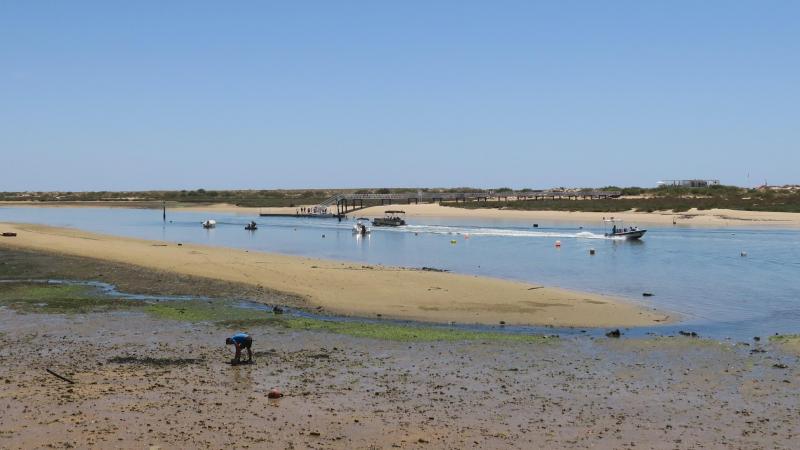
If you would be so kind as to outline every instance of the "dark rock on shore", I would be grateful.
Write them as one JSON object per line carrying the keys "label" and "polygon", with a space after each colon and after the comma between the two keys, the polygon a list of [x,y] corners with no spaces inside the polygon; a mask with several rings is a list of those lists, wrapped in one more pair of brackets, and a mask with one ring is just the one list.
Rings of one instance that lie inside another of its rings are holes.
{"label": "dark rock on shore", "polygon": [[431,267],[427,267],[425,266],[421,268],[422,271],[439,272],[448,272],[450,271],[446,269],[442,269]]}

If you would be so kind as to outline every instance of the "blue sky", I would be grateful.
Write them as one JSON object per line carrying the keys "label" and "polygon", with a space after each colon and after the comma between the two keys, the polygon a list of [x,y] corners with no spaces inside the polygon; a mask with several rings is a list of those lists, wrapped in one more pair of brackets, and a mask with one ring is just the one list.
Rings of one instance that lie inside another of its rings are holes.
{"label": "blue sky", "polygon": [[800,2],[790,1],[557,1],[528,1],[458,1],[120,2],[7,1],[0,3],[0,190],[95,190],[425,186],[530,187],[622,185],[652,186],[661,178],[718,178],[727,184],[800,183]]}

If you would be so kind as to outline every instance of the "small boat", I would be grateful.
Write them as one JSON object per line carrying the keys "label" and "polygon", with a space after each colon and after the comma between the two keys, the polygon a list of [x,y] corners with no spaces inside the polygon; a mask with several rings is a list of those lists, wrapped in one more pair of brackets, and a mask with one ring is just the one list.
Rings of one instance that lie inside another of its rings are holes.
{"label": "small boat", "polygon": [[356,235],[364,236],[371,233],[371,229],[369,228],[361,222],[360,221],[353,225],[353,234]]}
{"label": "small boat", "polygon": [[382,218],[375,218],[371,221],[373,226],[387,226],[394,227],[406,225],[406,221],[399,216],[406,213],[404,211],[394,210],[385,211],[386,216]]}
{"label": "small boat", "polygon": [[202,222],[201,221],[203,228],[209,229],[212,228],[215,228],[216,224],[216,221],[212,219],[208,219]]}
{"label": "small boat", "polygon": [[[637,227],[624,227],[624,221],[612,218],[603,220],[606,228],[605,237],[619,237],[627,239],[639,239],[648,231],[645,229],[641,229]],[[610,223],[611,229],[607,229]]]}
{"label": "small boat", "polygon": [[251,221],[250,223],[245,226],[245,230],[249,230],[252,231],[257,230],[257,225],[255,221]]}

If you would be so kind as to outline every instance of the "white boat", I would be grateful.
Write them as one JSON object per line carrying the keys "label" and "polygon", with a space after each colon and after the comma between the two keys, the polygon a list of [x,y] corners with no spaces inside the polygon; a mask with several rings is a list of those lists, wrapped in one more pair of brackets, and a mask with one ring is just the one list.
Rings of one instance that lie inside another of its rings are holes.
{"label": "white boat", "polygon": [[353,226],[353,234],[355,235],[359,235],[363,236],[371,233],[371,229],[359,221]]}
{"label": "white boat", "polygon": [[[604,222],[606,231],[604,235],[607,237],[619,237],[627,239],[639,239],[648,231],[645,229],[641,229],[635,226],[629,227],[625,227],[623,221],[619,219],[616,219],[612,218],[603,220]],[[609,225],[612,227],[609,229]]]}
{"label": "white boat", "polygon": [[208,219],[202,222],[201,221],[202,226],[207,229],[214,228],[215,228],[216,224],[216,221],[212,219]]}

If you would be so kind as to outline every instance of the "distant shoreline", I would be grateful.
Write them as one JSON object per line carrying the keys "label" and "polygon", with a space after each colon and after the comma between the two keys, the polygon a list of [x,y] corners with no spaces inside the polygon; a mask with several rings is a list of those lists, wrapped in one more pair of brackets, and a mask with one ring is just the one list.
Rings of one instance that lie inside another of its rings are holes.
{"label": "distant shoreline", "polygon": [[[783,228],[800,228],[800,213],[752,211],[721,209],[698,210],[692,209],[682,212],[663,211],[645,212],[632,211],[616,212],[555,211],[547,210],[528,210],[485,208],[458,208],[427,203],[423,204],[374,206],[348,213],[348,217],[374,217],[383,215],[385,209],[403,209],[408,217],[427,217],[524,220],[532,222],[589,223],[600,224],[603,219],[612,217],[623,220],[631,225],[646,226],[687,226],[709,228],[725,228],[729,227],[742,228],[754,227]],[[204,204],[182,203],[168,203],[167,207],[171,210],[221,212],[252,216],[256,216],[260,213],[293,214],[302,206],[314,205],[299,205],[295,207],[243,207],[225,203],[208,203]],[[161,209],[161,202],[151,201],[130,201],[32,202],[2,201],[0,207],[63,207],[130,208]]]}

